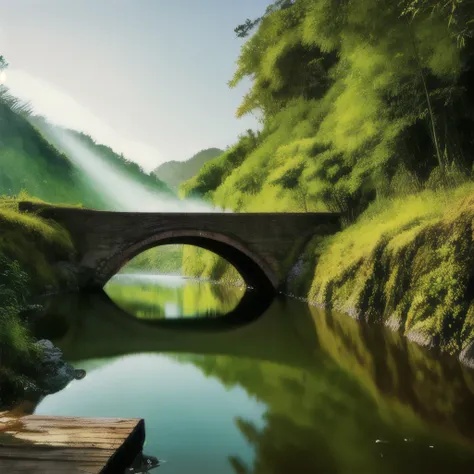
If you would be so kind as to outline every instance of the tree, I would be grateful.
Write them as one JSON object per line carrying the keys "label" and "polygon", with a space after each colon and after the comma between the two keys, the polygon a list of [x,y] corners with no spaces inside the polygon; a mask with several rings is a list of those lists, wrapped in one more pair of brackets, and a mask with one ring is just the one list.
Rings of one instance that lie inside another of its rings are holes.
{"label": "tree", "polygon": [[466,46],[466,40],[473,37],[474,29],[474,2],[471,0],[400,0],[400,5],[402,9],[402,15],[410,16],[414,18],[419,15],[440,13],[444,16],[456,39],[458,44],[462,48]]}
{"label": "tree", "polygon": [[[309,203],[336,209],[352,220],[391,185],[401,167],[422,186],[438,173],[449,173],[453,165],[465,173],[472,171],[474,160],[470,151],[474,142],[474,37],[474,0],[297,0],[273,2],[261,18],[247,21],[236,30],[239,35],[247,38],[241,49],[236,71],[229,85],[234,87],[244,79],[250,79],[251,85],[236,114],[240,116],[256,111],[262,116],[262,135],[251,148],[238,147],[239,153],[226,153],[220,163],[226,174],[212,184],[212,198],[218,206],[225,198],[231,207],[239,204],[241,210],[257,210],[259,203],[275,201],[275,210],[292,209],[296,199],[306,210]],[[189,188],[196,188],[200,180],[199,176]]]}
{"label": "tree", "polygon": [[8,66],[8,64],[6,60],[3,55],[0,55],[0,71],[1,71],[5,70]]}
{"label": "tree", "polygon": [[238,38],[243,38],[247,37],[250,33],[265,17],[278,10],[282,10],[290,7],[294,4],[294,0],[278,0],[271,4],[266,10],[265,14],[261,17],[259,17],[254,20],[247,19],[243,24],[237,26],[234,30]]}

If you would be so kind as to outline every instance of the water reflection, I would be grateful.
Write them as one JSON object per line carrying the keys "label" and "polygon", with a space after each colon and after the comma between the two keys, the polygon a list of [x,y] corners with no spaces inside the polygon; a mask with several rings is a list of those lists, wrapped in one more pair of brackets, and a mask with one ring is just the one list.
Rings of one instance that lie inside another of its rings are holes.
{"label": "water reflection", "polygon": [[198,316],[216,316],[225,314],[235,309],[241,300],[245,292],[245,287],[227,284],[213,284],[203,281],[188,279],[178,276],[171,277],[167,276],[140,274],[120,274],[111,279],[104,289],[107,294],[118,306],[136,317],[146,319],[156,319]]}
{"label": "water reflection", "polygon": [[167,462],[155,471],[172,474],[195,473],[213,473],[232,474],[227,458],[229,452],[236,452],[248,462],[252,462],[254,452],[234,423],[233,416],[241,416],[251,420],[261,429],[264,425],[263,416],[266,410],[265,404],[248,396],[243,388],[238,386],[228,389],[216,380],[208,378],[191,364],[184,364],[170,357],[158,354],[134,354],[111,360],[105,359],[93,361],[92,366],[79,360],[78,365],[88,368],[88,376],[82,381],[73,381],[66,390],[45,398],[38,406],[35,413],[42,414],[100,417],[145,417],[146,435],[145,452]]}
{"label": "water reflection", "polygon": [[144,417],[147,425],[147,452],[169,462],[161,468],[170,474],[188,472],[195,474],[214,472],[222,474],[339,473],[397,474],[401,472],[417,474],[470,472],[474,457],[474,379],[471,371],[462,368],[456,360],[422,349],[396,334],[379,327],[371,327],[344,316],[329,314],[294,301],[277,300],[257,319],[242,326],[202,326],[198,331],[189,319],[178,327],[170,320],[157,325],[131,317],[104,295],[71,296],[50,303],[49,310],[66,321],[67,329],[54,340],[74,365],[88,370],[88,378],[71,383],[66,390],[45,398],[37,407],[37,413],[86,416]]}

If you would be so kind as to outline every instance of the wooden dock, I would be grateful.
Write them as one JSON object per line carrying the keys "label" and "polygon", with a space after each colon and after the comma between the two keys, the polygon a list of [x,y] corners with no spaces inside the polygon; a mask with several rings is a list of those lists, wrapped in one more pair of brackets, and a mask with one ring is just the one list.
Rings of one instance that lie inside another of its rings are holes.
{"label": "wooden dock", "polygon": [[44,474],[48,473],[65,474],[122,474],[126,468],[130,466],[135,458],[142,450],[145,437],[144,419],[86,418],[46,416],[31,415],[20,417],[12,417],[0,414],[0,473]]}

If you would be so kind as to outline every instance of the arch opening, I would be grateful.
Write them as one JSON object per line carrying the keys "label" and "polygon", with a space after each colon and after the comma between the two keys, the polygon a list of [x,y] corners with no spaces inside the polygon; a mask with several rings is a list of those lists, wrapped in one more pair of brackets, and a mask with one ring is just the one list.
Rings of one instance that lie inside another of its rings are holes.
{"label": "arch opening", "polygon": [[[183,231],[179,233],[175,231],[170,235],[159,235],[131,246],[108,260],[98,275],[107,294],[120,306],[128,312],[137,315],[137,307],[147,306],[136,301],[140,292],[144,299],[154,299],[163,303],[160,311],[183,312],[183,295],[179,295],[179,307],[174,308],[170,301],[166,310],[164,300],[174,292],[170,287],[170,274],[177,278],[178,285],[187,288],[174,289],[176,298],[180,292],[186,291],[188,308],[184,310],[189,313],[194,302],[197,312],[198,300],[205,311],[204,304],[209,304],[210,294],[221,303],[219,310],[207,307],[208,315],[227,315],[251,306],[253,311],[255,306],[264,307],[269,305],[275,293],[276,277],[266,263],[239,242],[233,242],[226,236],[201,232]],[[189,277],[193,270],[203,270],[192,260],[202,257],[203,250],[207,250],[214,258],[214,271],[216,262],[221,267],[213,274],[205,273],[204,278],[183,282],[183,278]],[[132,293],[135,284],[135,296],[129,299],[135,301],[135,306],[125,302],[125,306],[116,300],[125,299],[125,292]],[[157,273],[168,274],[168,282],[157,280]],[[146,317],[150,315],[151,307],[148,313],[143,309],[140,317]],[[223,274],[228,278],[216,282]],[[205,281],[206,278],[211,280],[213,284]],[[141,273],[141,277],[137,279],[137,273]],[[185,317],[191,314],[180,314]],[[207,294],[207,303],[204,303]]]}

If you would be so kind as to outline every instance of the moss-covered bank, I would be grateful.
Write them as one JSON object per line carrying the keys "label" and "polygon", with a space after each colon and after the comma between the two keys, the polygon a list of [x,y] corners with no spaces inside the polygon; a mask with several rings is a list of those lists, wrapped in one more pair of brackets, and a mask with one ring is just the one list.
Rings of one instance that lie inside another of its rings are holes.
{"label": "moss-covered bank", "polygon": [[399,199],[374,203],[356,223],[333,236],[323,239],[315,238],[308,246],[297,268],[299,273],[289,284],[289,292],[305,297],[310,303],[347,313],[356,318],[371,322],[380,321],[395,329],[400,329],[409,338],[423,345],[437,346],[451,353],[458,353],[474,339],[474,185],[468,184],[451,191],[429,191]]}
{"label": "moss-covered bank", "polygon": [[64,269],[64,264],[72,263],[74,256],[74,248],[68,232],[57,224],[35,215],[20,213],[18,209],[18,202],[26,197],[31,201],[31,197],[22,194],[17,198],[5,198],[0,200],[0,254],[10,260],[19,262],[22,269],[29,275],[31,290],[35,295],[47,292],[52,292],[67,288],[75,283],[67,280]]}

